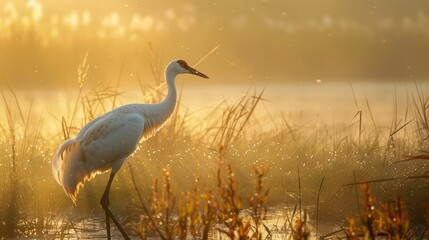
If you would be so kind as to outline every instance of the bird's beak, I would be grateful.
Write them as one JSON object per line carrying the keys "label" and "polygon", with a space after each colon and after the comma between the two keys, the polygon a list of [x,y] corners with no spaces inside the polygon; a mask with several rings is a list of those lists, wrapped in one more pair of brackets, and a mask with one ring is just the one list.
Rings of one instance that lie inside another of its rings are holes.
{"label": "bird's beak", "polygon": [[207,79],[210,78],[206,75],[200,72],[193,68],[188,66],[188,69],[190,73]]}

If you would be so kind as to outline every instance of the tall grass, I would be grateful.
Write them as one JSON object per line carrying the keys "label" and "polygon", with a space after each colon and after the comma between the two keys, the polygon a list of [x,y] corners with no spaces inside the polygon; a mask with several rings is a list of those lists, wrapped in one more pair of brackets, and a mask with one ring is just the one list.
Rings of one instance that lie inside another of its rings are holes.
{"label": "tall grass", "polygon": [[[266,174],[263,169],[255,169],[254,193],[247,197],[247,201],[250,207],[245,209],[245,204],[238,192],[238,184],[231,165],[225,167],[219,159],[214,182],[214,188],[206,186],[204,191],[201,190],[196,177],[193,189],[180,194],[174,193],[171,187],[171,178],[169,169],[163,169],[161,182],[155,177],[149,208],[145,204],[143,198],[139,198],[140,204],[137,208],[138,215],[128,220],[136,224],[132,228],[143,240],[154,236],[163,239],[187,239],[191,237],[195,239],[211,239],[220,234],[230,239],[262,239],[262,231],[263,221],[267,214],[268,189],[262,184]],[[135,188],[139,196],[138,184],[134,179],[134,173],[131,171]],[[242,213],[247,213],[248,218]],[[226,167],[227,172],[223,173]],[[175,196],[180,196],[179,200]],[[138,219],[137,225],[135,219]]]}
{"label": "tall grass", "polygon": [[382,237],[388,239],[421,239],[425,232],[420,232],[421,236],[418,236],[418,228],[414,230],[410,224],[409,214],[405,203],[399,196],[393,201],[387,202],[380,204],[376,204],[375,199],[370,190],[368,183],[365,183],[361,185],[364,196],[364,200],[362,202],[363,210],[358,217],[352,217],[347,220],[349,225],[346,234],[348,239],[374,239]]}
{"label": "tall grass", "polygon": [[[424,222],[420,213],[426,204],[428,167],[427,160],[427,108],[428,98],[422,88],[417,89],[410,104],[395,102],[395,106],[405,104],[407,109],[405,116],[394,115],[388,132],[376,126],[370,104],[366,101],[366,109],[356,104],[357,113],[350,125],[318,126],[283,115],[260,117],[254,113],[265,103],[263,96],[264,91],[250,91],[233,103],[221,102],[200,125],[179,97],[178,106],[167,125],[154,137],[141,144],[141,148],[128,160],[130,166],[121,170],[112,188],[111,206],[131,224],[139,221],[131,228],[143,238],[155,235],[166,239],[191,237],[207,239],[220,232],[229,238],[240,236],[259,238],[275,233],[275,227],[264,225],[271,207],[288,209],[283,215],[287,226],[285,230],[298,237],[327,233],[319,224],[328,221],[340,221],[346,216],[352,216],[356,211],[356,182],[370,182],[374,193],[380,201],[390,200],[394,191],[410,206],[410,220]],[[79,220],[103,214],[97,203],[108,177],[101,174],[87,184],[78,197],[78,206],[72,205],[50,175],[50,160],[58,144],[66,138],[73,137],[86,122],[128,101],[120,89],[120,77],[113,85],[86,86],[86,79],[91,68],[89,58],[86,54],[78,68],[78,86],[60,114],[52,117],[33,110],[31,102],[8,88],[2,91],[4,115],[0,123],[1,166],[0,191],[0,237],[41,236],[50,235],[63,236],[74,231]],[[138,82],[145,102],[156,102],[163,97],[163,85],[159,79],[150,84],[147,80],[138,78]],[[267,130],[264,125],[274,126]],[[316,228],[311,227],[317,219]],[[155,73],[159,68],[153,67]]]}
{"label": "tall grass", "polygon": [[[4,159],[2,162],[4,179],[2,180],[3,189],[0,208],[2,212],[0,219],[0,230],[6,237],[11,238],[15,237],[19,234],[29,235],[38,234],[34,231],[29,231],[25,226],[35,224],[31,219],[27,219],[28,215],[22,210],[27,209],[25,199],[33,194],[39,197],[38,193],[24,191],[25,185],[32,184],[33,179],[44,179],[44,177],[38,176],[38,172],[34,169],[35,165],[31,160],[40,156],[40,149],[41,137],[40,133],[43,125],[43,119],[38,119],[34,124],[30,124],[31,118],[32,104],[25,111],[21,106],[21,104],[14,91],[9,88],[7,94],[1,91],[2,98],[4,106],[4,116],[6,116],[7,123],[6,127],[2,127],[3,133],[5,137],[3,140],[4,150]],[[36,224],[44,226],[43,221]]]}

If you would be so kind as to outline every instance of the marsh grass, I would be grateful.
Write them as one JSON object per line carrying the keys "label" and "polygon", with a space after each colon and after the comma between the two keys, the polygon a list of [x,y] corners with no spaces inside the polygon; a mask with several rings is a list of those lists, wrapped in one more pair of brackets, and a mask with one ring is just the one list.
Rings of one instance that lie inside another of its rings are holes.
{"label": "marsh grass", "polygon": [[[366,100],[363,108],[355,96],[356,113],[348,125],[321,126],[282,114],[276,116],[267,112],[265,119],[254,113],[266,104],[263,91],[251,90],[234,103],[222,102],[204,119],[198,120],[179,98],[177,107],[168,124],[154,137],[141,144],[141,148],[129,159],[129,167],[122,169],[113,186],[111,200],[113,209],[142,238],[157,236],[164,239],[193,237],[207,239],[221,235],[233,239],[237,237],[260,239],[262,235],[272,236],[279,231],[287,232],[295,238],[326,235],[326,230],[320,230],[319,222],[340,221],[360,210],[356,183],[369,182],[379,202],[391,198],[393,191],[402,196],[401,200],[413,206],[410,210],[410,221],[424,222],[420,213],[427,203],[428,165],[428,98],[422,88],[417,87],[402,117],[396,110],[387,130],[376,124],[370,103]],[[86,86],[86,79],[91,68],[88,55],[84,55],[77,71],[78,86],[62,113],[51,118],[33,110],[31,101],[21,98],[11,89],[3,88],[2,97],[5,117],[0,121],[1,164],[0,201],[0,236],[5,237],[43,236],[48,235],[63,236],[75,232],[75,227],[81,218],[90,218],[102,214],[98,204],[102,189],[106,183],[106,176],[100,175],[84,187],[78,197],[78,206],[72,205],[51,177],[50,162],[53,153],[60,142],[75,135],[86,122],[128,101],[120,89],[120,76],[113,85]],[[154,53],[149,59],[154,62],[154,83],[137,78],[144,102],[158,102],[164,95],[164,87],[160,79],[158,62],[161,58]],[[265,221],[272,207],[283,209],[282,222],[268,227]],[[396,108],[403,103],[393,102]]]}
{"label": "marsh grass", "polygon": [[[171,178],[169,169],[163,169],[162,180],[154,179],[152,196],[148,207],[145,206],[144,200],[140,198],[140,204],[135,212],[140,214],[129,219],[129,223],[133,225],[132,230],[143,239],[154,237],[162,239],[186,239],[190,237],[194,239],[211,239],[221,235],[230,239],[262,239],[262,233],[261,228],[267,213],[268,188],[263,186],[263,181],[266,172],[262,169],[255,169],[254,193],[247,197],[249,208],[245,208],[241,197],[238,193],[238,183],[231,165],[225,166],[220,159],[217,167],[214,188],[206,186],[204,191],[200,190],[197,177],[193,189],[179,194],[175,193],[171,186]],[[136,191],[139,192],[137,183],[133,180]],[[223,172],[226,167],[226,173]]]}
{"label": "marsh grass", "polygon": [[[128,161],[129,165],[121,170],[112,188],[112,209],[143,239],[149,236],[206,239],[221,233],[223,237],[260,238],[263,230],[267,239],[278,233],[287,233],[297,239],[331,235],[331,231],[321,230],[319,222],[329,221],[342,222],[345,216],[355,216],[354,224],[348,223],[349,238],[362,235],[375,236],[381,228],[383,234],[394,231],[390,236],[411,237],[419,236],[409,232],[407,226],[427,225],[422,213],[428,204],[429,148],[429,98],[425,89],[416,83],[415,89],[405,102],[393,101],[394,112],[386,126],[378,125],[370,103],[366,98],[363,105],[351,85],[356,111],[349,124],[321,125],[282,113],[277,116],[266,111],[265,118],[254,113],[269,102],[264,99],[264,91],[251,90],[232,103],[222,102],[203,120],[198,120],[179,98],[178,106],[169,122],[156,136],[141,144],[141,148]],[[150,44],[143,46],[140,40],[131,44],[111,36],[104,40],[82,37],[87,30],[92,33],[99,32],[85,28],[74,31],[65,31],[63,36],[56,39],[45,39],[45,31],[36,30],[41,26],[33,22],[30,28],[14,25],[16,32],[8,30],[2,41],[4,49],[12,49],[3,53],[4,73],[17,77],[9,81],[28,88],[24,80],[30,79],[45,86],[63,86],[72,83],[64,99],[54,99],[67,103],[55,105],[60,110],[49,114],[35,110],[36,99],[29,99],[5,85],[0,86],[2,98],[0,112],[0,238],[63,238],[79,231],[80,222],[89,229],[88,221],[103,221],[96,216],[103,216],[98,202],[107,181],[106,174],[98,176],[83,188],[78,197],[78,206],[73,206],[52,178],[50,160],[60,142],[75,135],[84,124],[111,109],[129,101],[120,87],[134,80],[140,89],[143,102],[157,102],[164,96],[165,88],[162,77],[163,56]],[[133,73],[136,78],[124,78],[129,59],[121,60],[124,49],[133,53],[145,50],[150,74]],[[267,215],[279,209],[281,213],[279,222],[271,226],[266,225]],[[367,207],[376,206],[380,220],[360,216],[374,211]],[[373,192],[359,190],[359,185],[368,182]],[[402,197],[390,203],[393,192]],[[392,216],[401,220],[400,226],[392,221]],[[75,61],[81,52],[80,62],[75,70]],[[404,115],[399,115],[399,107],[405,107]],[[376,221],[383,222],[382,227],[376,226]],[[119,65],[118,74],[112,74]],[[151,75],[151,80],[141,77]],[[206,55],[216,51],[216,47]],[[365,202],[361,204],[362,194]]]}
{"label": "marsh grass", "polygon": [[362,205],[363,209],[357,217],[352,217],[348,218],[348,228],[346,232],[347,239],[374,239],[381,237],[387,239],[422,239],[424,232],[420,232],[420,237],[418,234],[418,228],[413,228],[410,223],[411,222],[408,210],[405,202],[399,197],[397,197],[392,201],[377,204],[368,184],[367,182],[361,185],[363,196]]}
{"label": "marsh grass", "polygon": [[[31,146],[39,141],[41,124],[36,124],[35,129],[29,129],[28,127],[29,116],[31,112],[31,105],[27,117],[25,117],[19,101],[14,92],[9,88],[9,92],[12,96],[12,100],[8,101],[3,91],[1,92],[3,101],[5,108],[3,113],[6,117],[7,121],[7,131],[5,135],[8,140],[8,148],[9,152],[8,161],[4,163],[8,170],[4,176],[6,176],[4,196],[2,200],[2,209],[4,209],[5,213],[1,219],[2,225],[5,229],[6,236],[11,237],[15,237],[16,235],[15,229],[20,229],[21,226],[20,221],[23,217],[20,211],[22,200],[21,189],[24,182],[22,178],[29,158],[33,157],[34,148]],[[12,108],[15,107],[18,111],[17,116],[14,116]],[[23,139],[17,132],[22,132]]]}

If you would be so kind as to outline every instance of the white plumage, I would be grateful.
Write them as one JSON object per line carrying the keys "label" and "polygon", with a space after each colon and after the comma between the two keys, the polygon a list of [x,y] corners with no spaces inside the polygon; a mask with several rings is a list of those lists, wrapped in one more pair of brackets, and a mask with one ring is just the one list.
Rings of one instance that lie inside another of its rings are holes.
{"label": "white plumage", "polygon": [[168,93],[166,97],[162,102],[155,104],[128,104],[115,109],[93,120],[83,127],[75,139],[67,139],[60,146],[54,156],[52,163],[52,172],[56,180],[63,188],[66,194],[75,202],[77,193],[82,185],[97,174],[111,170],[111,175],[104,194],[100,202],[106,212],[106,221],[108,237],[110,240],[109,219],[110,216],[126,239],[128,238],[122,228],[119,226],[108,208],[109,203],[108,198],[111,181],[124,162],[136,149],[140,140],[144,140],[154,135],[163,125],[168,119],[174,110],[176,102],[177,94],[175,84],[175,79],[178,74],[189,73],[208,78],[207,76],[190,67],[182,60],[174,60],[167,65],[165,72],[165,76],[168,88]]}

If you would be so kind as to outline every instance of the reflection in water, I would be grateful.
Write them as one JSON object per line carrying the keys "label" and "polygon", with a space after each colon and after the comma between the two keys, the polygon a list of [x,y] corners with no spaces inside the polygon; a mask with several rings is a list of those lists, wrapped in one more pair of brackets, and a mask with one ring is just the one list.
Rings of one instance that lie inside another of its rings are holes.
{"label": "reflection in water", "polygon": [[[106,235],[107,233],[105,227],[105,222],[104,218],[89,218],[78,222],[76,222],[64,236],[61,236],[65,239],[106,239]],[[120,232],[115,229],[117,228],[112,227],[111,232],[113,239],[119,239],[121,236]]]}
{"label": "reflection in water", "polygon": [[[275,240],[278,239],[291,239],[293,233],[292,232],[291,227],[299,217],[299,214],[296,208],[284,208],[271,209],[267,214],[267,216],[263,223],[264,226],[261,226],[262,235],[262,239],[266,238]],[[105,239],[106,237],[104,218],[92,218],[90,219],[84,219],[83,221],[76,223],[64,237],[64,239]],[[324,223],[319,223],[319,235],[322,235],[332,233],[339,229],[339,227],[332,224]],[[316,234],[316,223],[312,221],[306,212],[301,214],[307,214],[308,227],[311,232],[310,239],[317,239]],[[227,238],[227,236],[218,231],[212,231],[210,238],[214,240],[223,239]],[[115,227],[111,227],[112,235],[113,239],[121,238],[121,234]],[[148,239],[158,239],[155,235]],[[245,218],[250,220],[250,216],[243,216]],[[134,238],[139,239],[135,235]]]}

